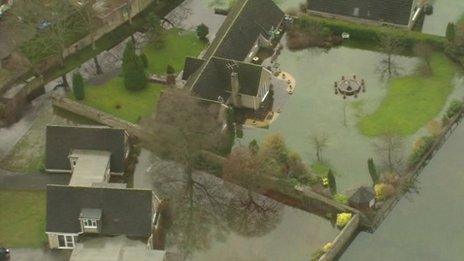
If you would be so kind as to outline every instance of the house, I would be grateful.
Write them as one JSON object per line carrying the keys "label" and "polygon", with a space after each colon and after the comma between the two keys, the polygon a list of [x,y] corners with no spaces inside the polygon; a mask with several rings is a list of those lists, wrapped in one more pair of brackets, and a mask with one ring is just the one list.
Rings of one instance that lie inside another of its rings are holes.
{"label": "house", "polygon": [[73,249],[82,236],[90,235],[107,236],[125,235],[146,240],[151,236],[154,227],[153,223],[156,213],[154,196],[152,190],[131,189],[114,186],[104,186],[100,185],[84,186],[79,186],[47,185],[46,228],[46,232],[50,248],[67,249]]}
{"label": "house", "polygon": [[316,15],[352,20],[363,23],[370,23],[387,24],[402,27],[409,27],[412,22],[412,18],[416,5],[416,0],[308,0],[307,5],[309,13]]}
{"label": "house", "polygon": [[375,204],[375,193],[374,188],[370,187],[363,186],[359,188],[349,197],[348,202],[350,206],[361,210],[366,210],[372,208]]}
{"label": "house", "polygon": [[89,164],[97,164],[97,163],[91,163],[91,157],[86,157],[96,151],[104,151],[109,161],[108,168],[110,174],[123,175],[125,170],[129,151],[128,135],[125,130],[121,129],[110,128],[102,126],[53,126],[51,125],[46,127],[46,138],[45,169],[47,172],[64,173],[72,173],[77,161],[85,161]]}
{"label": "house", "polygon": [[108,236],[122,235],[139,238],[150,242],[158,218],[156,209],[159,202],[151,190],[132,189],[126,187],[125,183],[110,183],[110,174],[115,173],[124,173],[126,160],[128,153],[128,141],[127,134],[124,130],[97,126],[72,127],[66,126],[47,126],[46,139],[46,167],[49,172],[71,172],[71,178],[67,186],[59,185],[47,185],[46,232],[50,248],[73,249],[78,241],[87,235]]}
{"label": "house", "polygon": [[272,0],[238,0],[228,15],[211,44],[202,57],[198,58],[187,58],[185,63],[182,77],[186,82],[185,86],[191,90],[192,94],[205,100],[227,104],[231,104],[235,107],[257,110],[267,97],[271,87],[272,72],[258,64],[261,58],[258,54],[260,50],[273,48],[275,39],[282,34],[281,28],[285,15]]}

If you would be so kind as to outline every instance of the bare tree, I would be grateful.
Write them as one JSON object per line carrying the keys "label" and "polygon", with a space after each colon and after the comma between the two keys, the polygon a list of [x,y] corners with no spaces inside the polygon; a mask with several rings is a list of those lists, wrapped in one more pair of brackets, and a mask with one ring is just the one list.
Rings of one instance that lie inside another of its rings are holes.
{"label": "bare tree", "polygon": [[424,73],[428,74],[431,73],[432,73],[431,61],[433,53],[434,52],[432,47],[428,44],[424,43],[419,43],[415,45],[414,49],[414,53],[422,59],[425,65],[425,69]]}
{"label": "bare tree", "polygon": [[401,157],[402,159],[403,145],[404,143],[401,137],[395,134],[389,132],[382,135],[377,141],[373,143],[373,145],[377,152],[383,160],[384,163],[391,172],[397,171],[397,168],[402,165]]}
{"label": "bare tree", "polygon": [[322,157],[323,151],[328,145],[328,137],[326,133],[323,133],[321,134],[311,136],[311,142],[313,146],[316,151],[316,157],[317,161],[322,162],[323,160],[323,155]]}
{"label": "bare tree", "polygon": [[399,38],[389,35],[383,35],[379,37],[379,41],[383,52],[386,57],[381,60],[380,65],[378,69],[381,74],[382,79],[389,78],[399,75],[400,66],[394,61],[394,54],[401,52],[402,48]]}
{"label": "bare tree", "polygon": [[145,123],[146,127],[154,131],[156,139],[152,145],[154,151],[163,158],[167,158],[184,165],[188,174],[193,171],[199,157],[203,150],[214,151],[219,151],[223,146],[227,146],[227,141],[224,134],[221,131],[221,125],[218,120],[219,110],[219,105],[203,102],[193,97],[184,90],[176,89],[171,89],[163,93],[158,104],[156,115],[154,119],[149,120]]}

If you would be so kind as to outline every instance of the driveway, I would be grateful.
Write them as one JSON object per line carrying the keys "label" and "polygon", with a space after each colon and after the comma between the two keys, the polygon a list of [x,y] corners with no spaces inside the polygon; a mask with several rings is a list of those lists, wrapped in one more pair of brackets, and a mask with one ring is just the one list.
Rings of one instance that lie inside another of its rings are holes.
{"label": "driveway", "polygon": [[11,249],[11,260],[14,261],[63,261],[68,260],[71,253],[71,251],[65,250],[47,250],[45,251],[42,249],[17,248],[15,249]]}

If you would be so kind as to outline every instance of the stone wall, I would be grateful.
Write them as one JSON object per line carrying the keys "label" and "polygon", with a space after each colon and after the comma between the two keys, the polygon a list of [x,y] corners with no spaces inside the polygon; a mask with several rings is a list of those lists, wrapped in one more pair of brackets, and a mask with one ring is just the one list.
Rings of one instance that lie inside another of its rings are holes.
{"label": "stone wall", "polygon": [[319,261],[329,261],[333,260],[338,257],[340,253],[344,250],[345,246],[350,243],[351,239],[352,240],[354,235],[357,231],[360,223],[360,218],[359,214],[355,214],[352,218],[349,223],[345,226],[337,236],[332,243],[333,244],[331,249],[320,258],[319,257]]}
{"label": "stone wall", "polygon": [[154,134],[150,132],[138,125],[118,118],[109,114],[93,108],[89,106],[76,102],[68,98],[63,97],[59,97],[55,95],[51,97],[53,105],[62,109],[87,118],[96,122],[112,127],[125,129],[131,136],[135,136],[146,144],[152,142],[154,138]]}

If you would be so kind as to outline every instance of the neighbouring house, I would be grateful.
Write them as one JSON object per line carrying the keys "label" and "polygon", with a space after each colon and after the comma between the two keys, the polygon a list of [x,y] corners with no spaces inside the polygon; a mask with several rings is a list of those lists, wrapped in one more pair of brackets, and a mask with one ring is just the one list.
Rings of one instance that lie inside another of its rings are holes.
{"label": "neighbouring house", "polygon": [[309,13],[322,16],[329,17],[352,20],[359,22],[370,23],[387,24],[402,27],[411,27],[412,19],[416,8],[417,0],[307,0],[307,6]]}
{"label": "neighbouring house", "polygon": [[99,126],[47,126],[46,133],[46,167],[49,172],[71,172],[71,178],[67,186],[59,185],[47,185],[46,232],[50,248],[67,249],[73,249],[77,242],[84,240],[88,236],[112,236],[123,235],[143,240],[151,248],[152,236],[159,219],[157,207],[160,202],[151,190],[135,189],[127,188],[126,183],[110,183],[110,174],[123,174],[128,154],[128,135],[123,129],[115,129]]}
{"label": "neighbouring house", "polygon": [[55,126],[49,125],[46,130],[45,167],[46,172],[71,173],[75,170],[77,162],[81,163],[78,171],[92,171],[96,168],[107,168],[110,174],[121,175],[125,172],[129,150],[128,133],[123,129],[118,129],[101,126]]}
{"label": "neighbouring house", "polygon": [[375,192],[373,188],[371,187],[363,186],[359,188],[358,188],[349,198],[348,202],[350,206],[361,210],[367,210],[373,208],[375,204]]}
{"label": "neighbouring house", "polygon": [[191,90],[192,94],[202,99],[223,104],[230,104],[235,107],[258,110],[268,96],[271,86],[272,72],[258,64],[263,61],[260,52],[264,50],[272,50],[275,46],[275,41],[283,32],[282,26],[285,15],[272,0],[238,0],[228,15],[211,44],[202,57],[198,58],[186,58],[182,79],[187,81],[185,86]]}
{"label": "neighbouring house", "polygon": [[152,190],[147,190],[124,188],[124,184],[118,184],[104,183],[85,186],[77,186],[71,185],[72,181],[69,186],[57,185],[47,185],[46,228],[46,232],[50,248],[67,249],[73,249],[78,242],[87,236],[91,235],[96,236],[110,236],[123,235],[147,241],[150,237],[154,228],[154,222],[156,215],[155,207],[156,203]]}

